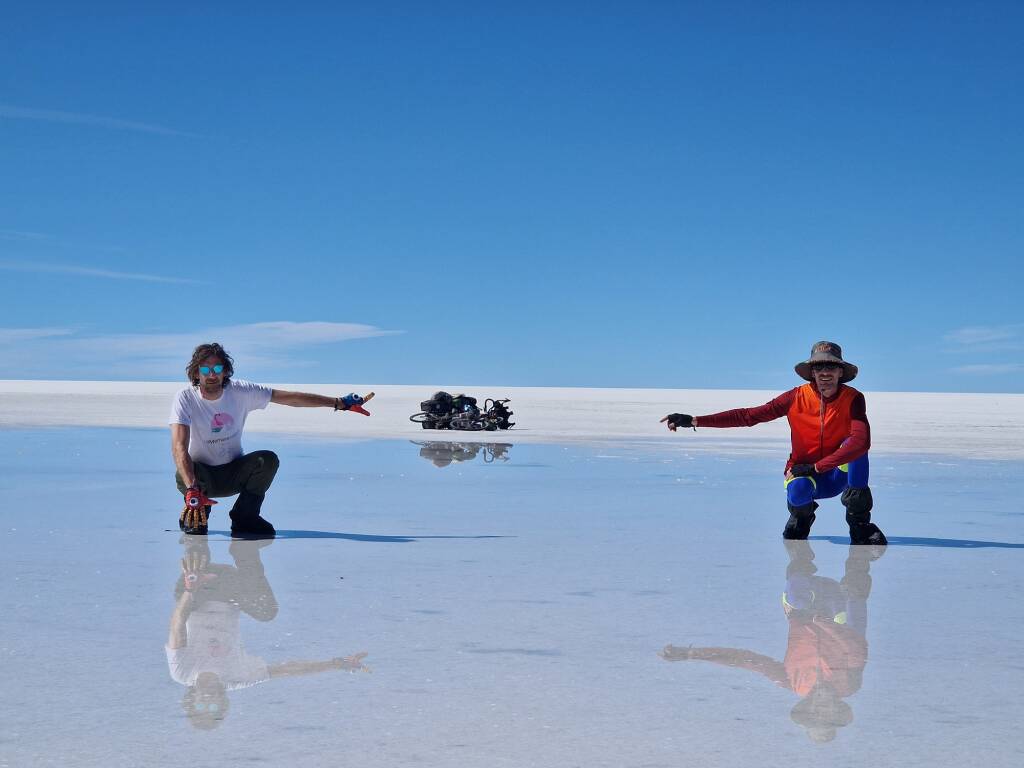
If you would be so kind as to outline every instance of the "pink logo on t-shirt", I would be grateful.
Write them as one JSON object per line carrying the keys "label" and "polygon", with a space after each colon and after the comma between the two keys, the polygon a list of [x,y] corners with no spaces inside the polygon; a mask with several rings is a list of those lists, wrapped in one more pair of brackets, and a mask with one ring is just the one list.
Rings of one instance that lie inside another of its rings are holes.
{"label": "pink logo on t-shirt", "polygon": [[231,415],[227,413],[216,413],[213,418],[211,424],[211,431],[214,433],[218,433],[225,427],[230,427],[233,425],[234,421]]}

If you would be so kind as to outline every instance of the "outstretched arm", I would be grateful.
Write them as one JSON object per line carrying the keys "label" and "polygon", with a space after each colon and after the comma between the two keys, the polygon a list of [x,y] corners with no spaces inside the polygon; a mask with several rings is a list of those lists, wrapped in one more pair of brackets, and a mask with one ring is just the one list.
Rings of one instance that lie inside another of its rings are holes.
{"label": "outstretched arm", "polygon": [[294,407],[329,407],[335,410],[350,410],[367,415],[371,415],[361,407],[375,395],[371,392],[365,396],[361,396],[351,393],[342,397],[333,397],[310,393],[273,389],[271,396],[271,402]]}
{"label": "outstretched arm", "polygon": [[304,661],[286,662],[272,665],[268,667],[271,678],[296,676],[305,675],[334,670],[344,670],[353,673],[357,671],[370,672],[370,669],[363,664],[362,660],[368,655],[365,651],[350,656],[323,661]]}
{"label": "outstretched arm", "polygon": [[784,664],[769,657],[746,649],[719,647],[689,647],[685,648],[668,645],[658,654],[667,661],[694,660],[708,661],[725,666],[742,668],[760,673],[775,683],[784,687],[789,687]]}
{"label": "outstretched arm", "polygon": [[272,391],[271,402],[294,407],[334,407],[337,400],[337,398],[317,394],[273,389]]}
{"label": "outstretched arm", "polygon": [[[795,396],[797,389],[793,389],[775,398],[764,405],[753,408],[740,408],[712,414],[691,417],[684,414],[671,414],[663,418],[661,422],[668,422],[668,428],[673,431],[679,426],[695,427],[699,426],[717,428],[746,427],[780,418],[787,414]],[[679,417],[690,419],[690,423],[680,421]]]}

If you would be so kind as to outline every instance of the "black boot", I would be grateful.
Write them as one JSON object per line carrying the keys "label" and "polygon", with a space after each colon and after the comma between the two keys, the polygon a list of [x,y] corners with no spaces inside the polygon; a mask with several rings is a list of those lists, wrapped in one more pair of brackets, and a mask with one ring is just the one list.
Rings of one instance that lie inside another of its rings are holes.
{"label": "black boot", "polygon": [[805,540],[785,540],[784,544],[790,559],[786,572],[787,581],[797,575],[812,576],[818,571],[814,561],[815,554],[809,542]]}
{"label": "black boot", "polygon": [[276,532],[272,524],[260,516],[260,511],[265,495],[243,491],[239,495],[229,515],[231,520],[231,533],[233,537],[242,538],[273,538]]}
{"label": "black boot", "polygon": [[814,513],[818,506],[816,502],[812,501],[807,504],[799,506],[795,506],[787,503],[790,515],[783,532],[783,538],[790,540],[806,540],[816,518]]}
{"label": "black boot", "polygon": [[875,524],[870,522],[873,505],[873,500],[870,488],[847,488],[842,495],[841,502],[846,508],[846,518],[850,531],[851,545],[865,545],[884,546],[888,543],[884,534]]}

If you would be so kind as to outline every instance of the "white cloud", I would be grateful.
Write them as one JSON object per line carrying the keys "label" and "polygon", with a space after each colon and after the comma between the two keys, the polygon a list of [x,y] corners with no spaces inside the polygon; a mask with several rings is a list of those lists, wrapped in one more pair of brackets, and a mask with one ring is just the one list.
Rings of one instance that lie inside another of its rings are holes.
{"label": "white cloud", "polygon": [[65,328],[45,328],[0,328],[0,344],[14,344],[22,342],[63,336],[67,336],[75,332],[71,329]]}
{"label": "white cloud", "polygon": [[192,279],[140,273],[132,273],[96,268],[62,264],[51,264],[35,262],[7,261],[0,261],[0,269],[11,271],[28,272],[36,272],[124,280],[179,284],[197,284],[202,282]]}
{"label": "white cloud", "polygon": [[1012,325],[992,326],[968,326],[949,332],[943,337],[945,341],[961,347],[975,347],[981,345],[991,345],[1017,342],[1020,338],[1024,326],[1017,324]]}
{"label": "white cloud", "polygon": [[0,230],[0,240],[16,241],[21,242],[35,242],[53,240],[52,236],[47,234],[26,231],[12,230]]}
{"label": "white cloud", "polygon": [[0,104],[0,118],[30,120],[61,123],[90,125],[105,128],[134,131],[173,136],[187,136],[192,135],[186,133],[158,125],[80,113],[30,108],[7,104]]}
{"label": "white cloud", "polygon": [[[131,333],[84,335],[65,329],[0,329],[0,342],[7,342],[0,364],[0,378],[52,378],[147,379],[164,380],[180,378],[195,346],[201,343],[218,341],[232,355],[243,379],[246,371],[257,371],[286,381],[290,370],[317,368],[321,362],[310,351],[312,347],[403,333],[358,323],[270,321],[259,323],[209,327],[174,333]],[[5,370],[4,363],[18,357],[17,369]]]}
{"label": "white cloud", "polygon": [[973,375],[999,375],[1024,370],[1024,364],[1016,363],[996,363],[992,364],[977,364],[960,366],[952,369],[954,373]]}

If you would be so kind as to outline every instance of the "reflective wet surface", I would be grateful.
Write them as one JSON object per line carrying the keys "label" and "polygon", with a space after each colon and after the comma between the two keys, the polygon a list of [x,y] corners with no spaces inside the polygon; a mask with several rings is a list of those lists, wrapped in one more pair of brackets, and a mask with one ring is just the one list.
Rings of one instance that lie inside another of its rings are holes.
{"label": "reflective wet surface", "polygon": [[888,548],[849,547],[839,501],[823,502],[809,542],[785,545],[779,536],[786,517],[779,456],[687,454],[682,447],[560,446],[393,441],[344,443],[249,435],[246,447],[274,449],[283,461],[264,511],[282,535],[272,543],[231,541],[225,510],[215,510],[207,539],[180,536],[167,434],[161,431],[49,430],[2,432],[0,600],[0,766],[291,765],[464,765],[637,766],[726,765],[1018,765],[1024,756],[1020,689],[1024,683],[1024,537],[1020,463],[873,457],[874,518],[891,540]]}

